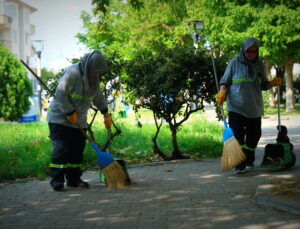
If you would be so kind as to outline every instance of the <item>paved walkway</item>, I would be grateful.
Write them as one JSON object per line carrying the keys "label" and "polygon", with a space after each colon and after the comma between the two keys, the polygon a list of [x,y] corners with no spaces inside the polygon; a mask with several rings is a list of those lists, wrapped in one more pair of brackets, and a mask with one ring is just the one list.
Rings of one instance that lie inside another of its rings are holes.
{"label": "paved walkway", "polygon": [[[147,229],[171,228],[180,229],[208,228],[233,229],[267,229],[271,228],[294,229],[300,229],[300,215],[290,213],[259,205],[255,201],[257,187],[275,180],[283,179],[300,176],[300,121],[299,117],[282,118],[282,124],[288,127],[290,140],[294,145],[298,160],[293,170],[278,172],[272,172],[257,168],[245,175],[233,175],[232,171],[228,172],[220,172],[220,159],[212,159],[198,162],[190,160],[137,166],[129,168],[129,172],[134,184],[127,189],[119,190],[110,190],[98,182],[98,173],[91,171],[85,172],[83,178],[91,183],[91,188],[87,190],[67,189],[63,192],[54,192],[49,185],[49,179],[42,181],[33,181],[22,184],[0,184],[0,229],[13,228],[100,228],[119,229],[123,228],[130,229],[136,228]],[[257,165],[261,163],[263,147],[268,143],[274,142],[277,134],[275,127],[277,122],[275,118],[263,120],[263,134],[257,155]]]}

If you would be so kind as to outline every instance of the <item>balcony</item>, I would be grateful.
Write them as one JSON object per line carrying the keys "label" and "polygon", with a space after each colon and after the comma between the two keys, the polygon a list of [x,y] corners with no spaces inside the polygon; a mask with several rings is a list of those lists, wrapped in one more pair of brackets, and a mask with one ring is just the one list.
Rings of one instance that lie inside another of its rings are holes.
{"label": "balcony", "polygon": [[11,23],[12,21],[10,17],[5,15],[0,14],[0,29],[10,29],[11,27]]}

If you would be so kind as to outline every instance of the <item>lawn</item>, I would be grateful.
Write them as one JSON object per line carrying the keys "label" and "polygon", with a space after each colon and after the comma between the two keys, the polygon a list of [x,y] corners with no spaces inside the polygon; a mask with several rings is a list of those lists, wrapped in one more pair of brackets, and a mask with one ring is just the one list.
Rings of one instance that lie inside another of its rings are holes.
{"label": "lawn", "polygon": [[[32,123],[0,123],[0,181],[14,180],[18,178],[35,177],[42,179],[49,175],[49,169],[51,150],[51,141],[48,137],[49,133],[47,123],[45,121]],[[140,120],[143,126],[140,129],[137,125],[136,117],[133,112],[128,112],[128,118],[119,117],[117,113],[114,117],[115,122],[122,132],[121,135],[115,137],[109,152],[116,158],[123,159],[128,163],[139,163],[157,161],[161,159],[152,153],[152,138],[155,132],[155,126],[152,119],[152,112],[145,110],[140,112]],[[184,123],[178,134],[178,141],[181,152],[195,159],[215,157],[220,157],[222,150],[222,142],[221,137],[223,129],[221,125],[217,122],[210,122],[206,120],[205,115],[199,113],[192,115],[190,120]],[[158,138],[158,143],[163,151],[169,153],[172,151],[171,137],[168,126],[164,123]],[[94,135],[97,143],[102,146],[107,138],[107,134],[103,124],[101,115],[98,114],[93,126]],[[97,168],[96,159],[96,154],[88,143],[84,153],[84,159],[83,168],[88,169]]]}

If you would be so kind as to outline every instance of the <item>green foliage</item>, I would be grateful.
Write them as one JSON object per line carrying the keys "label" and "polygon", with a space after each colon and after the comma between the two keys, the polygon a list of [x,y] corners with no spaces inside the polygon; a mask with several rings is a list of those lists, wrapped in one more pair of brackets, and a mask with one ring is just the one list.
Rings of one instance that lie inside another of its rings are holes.
{"label": "green foliage", "polygon": [[144,6],[138,10],[132,8],[130,4],[124,1],[114,0],[107,6],[107,11],[110,12],[105,14],[100,11],[96,11],[93,16],[86,13],[81,14],[85,30],[84,33],[77,34],[79,41],[83,43],[90,49],[99,49],[104,50],[105,53],[110,52],[117,52],[124,60],[129,59],[133,56],[135,52],[139,52],[140,48],[146,48],[151,50],[153,42],[163,43],[169,47],[175,46],[186,43],[187,37],[190,36],[186,24],[182,22],[186,15],[185,6],[185,1],[181,0],[173,1],[163,1],[151,0],[143,2]]}
{"label": "green foliage", "polygon": [[[177,146],[176,139],[177,132],[182,123],[189,119],[190,115],[195,112],[204,108],[204,102],[210,103],[214,101],[214,95],[217,90],[210,56],[204,51],[195,53],[195,50],[191,47],[183,47],[179,46],[175,48],[170,49],[160,44],[157,44],[155,53],[146,49],[135,56],[132,60],[128,62],[125,68],[126,69],[127,77],[123,79],[127,87],[126,89],[138,100],[132,103],[134,110],[137,111],[142,108],[150,109],[154,115],[155,122],[159,119],[165,120],[168,124],[173,138],[174,154],[179,154],[179,150]],[[223,71],[226,64],[221,65],[221,61],[216,61],[218,70]],[[160,130],[158,126],[157,131],[157,136]],[[177,156],[171,156],[175,159]]]}
{"label": "green foliage", "polygon": [[261,46],[260,51],[260,55],[271,62],[282,66],[287,58],[299,59],[300,43],[300,9],[299,4],[292,0],[286,1],[279,0],[275,1],[241,0],[231,1],[215,0],[217,1],[203,0],[201,6],[201,11],[190,9],[190,14],[195,15],[201,13],[198,17],[205,21],[205,36],[216,50],[220,49],[222,53],[228,53],[232,56],[238,52],[243,40],[249,37],[256,37],[260,42]]}
{"label": "green foliage", "polygon": [[[49,133],[47,123],[43,122],[21,124],[17,123],[0,123],[0,181],[13,180],[19,178],[35,177],[44,178],[49,175],[49,168],[51,153],[51,141],[48,137]],[[155,126],[152,124],[145,124],[145,128],[141,129],[132,123],[130,118],[126,119],[114,120],[122,129],[122,135],[114,138],[110,153],[115,157],[126,160],[127,163],[140,163],[152,161],[158,161],[157,157],[153,156],[151,145],[151,137],[155,131]],[[221,155],[222,145],[221,135],[223,127],[216,123],[210,123],[197,117],[195,121],[191,122],[184,127],[179,135],[180,140],[179,143],[182,147],[183,152],[190,155],[195,159],[218,157]],[[96,162],[96,151],[87,143],[84,153],[84,157],[83,168],[88,169],[98,168]],[[106,130],[101,120],[93,125],[94,134],[97,143],[102,146],[106,140]],[[163,128],[158,141],[165,151],[169,151],[172,147],[170,140],[171,137],[167,126]],[[132,113],[128,116],[135,116]],[[149,111],[144,113],[150,113]]]}
{"label": "green foliage", "polygon": [[46,82],[50,79],[54,77],[55,77],[55,73],[44,68],[43,68],[41,72],[41,78],[43,82]]}
{"label": "green foliage", "polygon": [[[147,50],[136,55],[135,58],[128,62],[126,67],[127,77],[124,81],[127,85],[127,89],[135,95],[139,102],[134,105],[137,109],[142,108],[146,108],[153,111],[161,118],[168,120],[172,119],[183,107],[190,106],[194,103],[202,110],[204,101],[209,102],[214,101],[214,95],[216,91],[215,81],[212,68],[212,63],[210,57],[204,52],[199,52],[195,54],[194,50],[190,47],[179,47],[171,49],[159,45],[155,53]],[[224,62],[223,66],[218,65],[217,68],[221,73],[224,69]],[[218,64],[221,62],[217,61]]]}
{"label": "green foliage", "polygon": [[26,77],[27,73],[23,67],[7,49],[0,44],[0,78],[1,76],[0,85],[0,105],[1,103],[0,112],[0,117],[5,120],[14,121],[18,120],[22,115],[28,111],[30,107],[30,103],[29,98],[32,94],[32,86],[30,80]]}

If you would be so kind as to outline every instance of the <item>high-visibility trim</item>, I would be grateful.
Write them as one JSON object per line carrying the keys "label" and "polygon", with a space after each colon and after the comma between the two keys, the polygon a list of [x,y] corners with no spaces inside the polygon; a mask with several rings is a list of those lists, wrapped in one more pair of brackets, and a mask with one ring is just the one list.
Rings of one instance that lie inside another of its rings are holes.
{"label": "high-visibility trim", "polygon": [[76,99],[84,99],[84,97],[80,95],[72,93],[70,93],[69,96]]}
{"label": "high-visibility trim", "polygon": [[235,85],[235,83],[248,82],[254,82],[254,79],[248,78],[238,78],[240,79],[232,80],[232,81]]}
{"label": "high-visibility trim", "polygon": [[50,164],[50,167],[55,168],[76,168],[81,167],[81,164]]}
{"label": "high-visibility trim", "polygon": [[81,164],[68,164],[66,165],[70,168],[76,168],[81,167]]}
{"label": "high-visibility trim", "polygon": [[243,149],[246,149],[251,151],[255,151],[255,148],[251,148],[245,145],[241,145],[242,150]]}
{"label": "high-visibility trim", "polygon": [[50,167],[55,168],[67,168],[67,165],[61,164],[50,164]]}
{"label": "high-visibility trim", "polygon": [[[71,93],[68,95],[73,98],[82,100],[85,98],[82,96],[77,94]],[[93,100],[93,96],[91,96],[87,98],[90,100]]]}
{"label": "high-visibility trim", "polygon": [[51,112],[53,111],[49,108],[48,107],[47,112]]}

